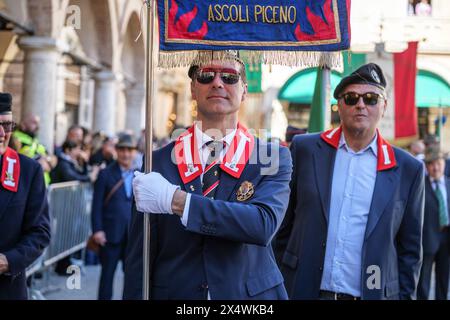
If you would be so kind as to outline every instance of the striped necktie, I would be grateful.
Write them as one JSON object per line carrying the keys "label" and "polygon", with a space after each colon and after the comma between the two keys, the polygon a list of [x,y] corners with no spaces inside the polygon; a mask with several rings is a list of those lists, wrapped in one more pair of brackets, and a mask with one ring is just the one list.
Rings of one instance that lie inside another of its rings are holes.
{"label": "striped necktie", "polygon": [[439,206],[439,220],[440,226],[441,228],[446,226],[449,225],[449,218],[446,209],[443,195],[439,187],[439,181],[435,179],[435,193],[438,200]]}
{"label": "striped necktie", "polygon": [[209,150],[209,155],[206,163],[206,167],[203,174],[202,188],[203,196],[213,199],[215,195],[217,188],[219,184],[220,176],[220,155],[225,145],[225,141],[210,141],[205,144]]}

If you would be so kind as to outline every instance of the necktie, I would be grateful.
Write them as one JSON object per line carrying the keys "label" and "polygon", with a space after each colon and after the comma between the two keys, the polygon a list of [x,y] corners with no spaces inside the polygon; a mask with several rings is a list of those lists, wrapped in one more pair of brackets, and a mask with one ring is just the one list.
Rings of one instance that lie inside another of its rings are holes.
{"label": "necktie", "polygon": [[446,209],[443,195],[439,187],[439,181],[435,179],[435,187],[436,185],[435,192],[436,196],[438,200],[439,206],[439,219],[440,227],[444,227],[448,225],[449,223],[449,218]]}
{"label": "necktie", "polygon": [[225,142],[221,141],[210,141],[205,144],[209,150],[209,155],[206,163],[206,167],[203,176],[202,188],[203,196],[208,197],[214,200],[215,193],[219,184],[220,174],[220,163],[219,158]]}

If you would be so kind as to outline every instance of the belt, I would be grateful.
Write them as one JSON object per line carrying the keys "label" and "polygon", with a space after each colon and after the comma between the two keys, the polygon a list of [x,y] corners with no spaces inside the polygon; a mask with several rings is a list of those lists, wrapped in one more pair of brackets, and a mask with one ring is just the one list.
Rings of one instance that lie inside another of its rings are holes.
{"label": "belt", "polygon": [[360,298],[359,297],[355,297],[351,295],[343,293],[338,293],[329,291],[321,290],[320,291],[319,297],[320,299],[329,300],[360,300]]}

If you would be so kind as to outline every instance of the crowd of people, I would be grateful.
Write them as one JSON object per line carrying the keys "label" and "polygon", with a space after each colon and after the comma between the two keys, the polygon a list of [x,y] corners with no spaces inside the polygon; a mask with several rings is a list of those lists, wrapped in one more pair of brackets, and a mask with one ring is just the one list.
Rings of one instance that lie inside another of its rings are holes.
{"label": "crowd of people", "polygon": [[[92,248],[98,252],[102,268],[98,299],[111,299],[114,273],[120,259],[124,262],[124,299],[141,299],[147,289],[151,299],[248,300],[309,299],[332,300],[385,300],[429,298],[432,268],[436,263],[436,299],[446,299],[448,293],[450,233],[450,179],[444,175],[450,166],[436,139],[430,138],[411,144],[410,153],[389,143],[377,129],[388,108],[385,74],[377,64],[367,63],[340,81],[333,94],[337,102],[341,125],[321,133],[308,134],[290,127],[292,139],[290,150],[278,142],[269,142],[254,136],[238,120],[239,109],[247,94],[246,66],[236,53],[226,51],[193,63],[189,69],[192,98],[197,101],[198,118],[173,141],[152,153],[153,168],[151,173],[132,172],[143,164],[136,164],[138,143],[130,133],[119,134],[117,138],[91,136],[78,126],[71,127],[62,146],[56,149],[57,162],[51,159],[36,139],[37,120],[20,124],[11,144],[17,149],[5,148],[13,131],[10,96],[0,100],[0,114],[1,200],[22,213],[15,215],[29,231],[17,230],[9,242],[0,237],[0,298],[25,298],[23,270],[49,243],[48,209],[44,199],[44,171],[49,173],[49,183],[71,180],[95,182],[92,209]],[[151,223],[149,265],[143,264],[144,215],[149,215]],[[19,196],[13,197],[9,192],[33,196],[34,211],[27,210]],[[143,284],[144,268],[149,268],[148,289]],[[38,160],[42,167],[21,155],[21,151]],[[3,222],[0,231],[7,232]]]}

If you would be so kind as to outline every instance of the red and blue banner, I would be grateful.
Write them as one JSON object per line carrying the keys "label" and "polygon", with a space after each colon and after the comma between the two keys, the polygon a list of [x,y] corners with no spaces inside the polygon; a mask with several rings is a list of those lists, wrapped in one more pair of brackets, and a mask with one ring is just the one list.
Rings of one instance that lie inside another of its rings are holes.
{"label": "red and blue banner", "polygon": [[160,36],[160,51],[212,50],[232,50],[283,51],[339,51],[348,49],[350,45],[350,0],[232,0],[228,1],[218,0],[157,0]]}

